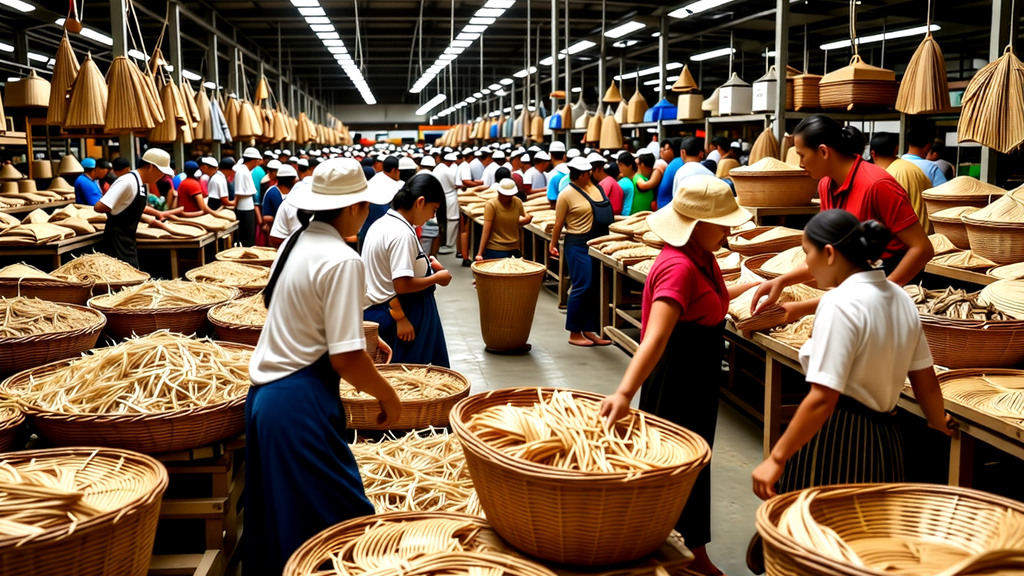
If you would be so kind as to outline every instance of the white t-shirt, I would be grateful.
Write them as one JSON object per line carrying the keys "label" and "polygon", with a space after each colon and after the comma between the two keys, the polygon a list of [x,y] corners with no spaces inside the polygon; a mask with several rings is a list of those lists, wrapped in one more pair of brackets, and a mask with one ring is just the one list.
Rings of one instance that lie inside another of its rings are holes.
{"label": "white t-shirt", "polygon": [[406,277],[426,277],[429,261],[425,258],[417,258],[421,253],[421,247],[413,228],[400,214],[393,210],[389,210],[386,214],[371,225],[364,239],[362,257],[366,267],[366,297],[364,307],[383,303],[388,301],[396,295],[393,283],[394,279]]}
{"label": "white t-shirt", "polygon": [[531,167],[524,175],[524,184],[529,184],[531,189],[546,189],[547,187],[548,177],[546,173],[539,170],[535,167]]}
{"label": "white t-shirt", "polygon": [[440,163],[432,172],[435,177],[441,182],[445,194],[446,202],[446,218],[449,220],[459,220],[459,214],[458,195],[455,180],[455,175],[456,168],[454,165],[450,167]]}
{"label": "white t-shirt", "polygon": [[[313,364],[324,354],[340,354],[364,349],[365,341],[362,319],[362,300],[365,289],[364,266],[357,253],[347,246],[337,230],[326,223],[313,221],[304,233],[295,240],[298,244],[293,249],[277,282],[264,327],[250,362],[250,379],[254,385],[269,384]],[[275,268],[282,262],[276,261]]]}
{"label": "white t-shirt", "polygon": [[298,186],[298,183],[289,194],[284,197],[275,216],[270,234],[274,238],[286,239],[302,226],[298,219],[298,209],[287,200]]}
{"label": "white t-shirt", "polygon": [[464,162],[458,165],[456,175],[456,184],[460,187],[465,187],[465,182],[468,181],[473,180],[471,165],[469,162]]}
{"label": "white t-shirt", "polygon": [[479,158],[475,158],[469,162],[470,167],[472,176],[471,180],[477,181],[482,179],[485,167],[482,162]]}
{"label": "white t-shirt", "polygon": [[529,171],[525,172],[521,170],[515,170],[512,175],[518,174],[521,178],[524,186],[528,189],[532,188],[531,183],[532,185],[532,177],[529,173]]}
{"label": "white t-shirt", "polygon": [[244,163],[240,162],[234,167],[235,175],[234,182],[235,186],[236,210],[241,211],[250,211],[254,210],[254,197],[258,192],[252,178],[251,171]]}
{"label": "white t-shirt", "polygon": [[211,176],[207,186],[208,192],[208,197],[211,199],[229,199],[228,184],[226,177],[222,172],[219,171]]}
{"label": "white t-shirt", "polygon": [[134,201],[137,196],[141,195],[146,196],[147,192],[144,186],[140,188],[141,176],[134,170],[116,179],[107,192],[101,197],[100,202],[107,206],[111,210],[111,214],[115,215],[119,214],[129,207]]}
{"label": "white t-shirt", "polygon": [[715,177],[715,174],[699,162],[686,162],[677,170],[673,180],[673,186],[672,191],[674,196],[678,190],[683,180],[692,176],[703,175]]}
{"label": "white t-shirt", "polygon": [[499,168],[503,167],[496,162],[491,162],[493,163],[487,165],[485,169],[483,174],[483,178],[482,182],[484,186],[492,186],[495,182],[495,174]]}
{"label": "white t-shirt", "polygon": [[901,287],[887,280],[883,271],[873,270],[854,274],[822,297],[816,312],[812,337],[800,350],[800,359],[808,382],[828,387],[854,399],[878,412],[889,412],[895,407],[905,383],[908,372],[930,368],[933,362],[917,309],[910,297]]}

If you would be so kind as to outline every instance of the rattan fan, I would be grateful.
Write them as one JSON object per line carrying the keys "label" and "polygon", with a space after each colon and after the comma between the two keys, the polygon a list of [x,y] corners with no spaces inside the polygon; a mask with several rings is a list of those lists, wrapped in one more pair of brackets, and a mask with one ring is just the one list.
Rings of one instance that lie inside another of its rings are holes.
{"label": "rattan fan", "polygon": [[117,56],[113,61],[108,72],[107,81],[108,92],[105,131],[110,134],[124,134],[152,129],[156,124],[150,112],[143,84],[143,77],[137,66],[124,56]]}
{"label": "rattan fan", "polygon": [[64,124],[64,128],[80,129],[103,128],[106,123],[106,114],[108,91],[103,77],[89,53],[84,61],[77,77],[71,89],[71,94],[66,113]]}
{"label": "rattan fan", "polygon": [[80,69],[76,56],[65,33],[62,38],[55,59],[51,81],[49,104],[47,115],[47,124],[54,125],[63,125],[67,107],[67,92],[75,81]]}
{"label": "rattan fan", "polygon": [[1012,46],[1007,46],[1002,57],[984,67],[973,76],[964,93],[957,133],[959,142],[973,141],[1003,153],[1010,153],[1024,144],[1024,66],[1014,53]]}
{"label": "rattan fan", "polygon": [[765,158],[779,159],[780,153],[780,148],[779,143],[770,127],[763,130],[752,146],[749,156],[749,164],[753,164]]}
{"label": "rattan fan", "polygon": [[[922,114],[939,112],[949,108],[950,104],[945,60],[941,49],[929,31],[913,55],[901,81],[896,103],[896,109],[907,114]],[[931,18],[929,13],[929,26],[925,29],[930,29]]]}
{"label": "rattan fan", "polygon": [[190,120],[193,129],[201,119],[201,115],[196,102],[196,94],[192,88],[188,80],[183,78],[179,87],[183,102],[187,112],[187,116]]}

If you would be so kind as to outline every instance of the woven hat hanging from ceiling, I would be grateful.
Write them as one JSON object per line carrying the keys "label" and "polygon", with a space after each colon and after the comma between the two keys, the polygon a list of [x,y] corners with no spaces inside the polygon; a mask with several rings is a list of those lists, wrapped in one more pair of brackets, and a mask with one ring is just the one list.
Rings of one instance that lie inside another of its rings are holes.
{"label": "woven hat hanging from ceiling", "polygon": [[918,114],[940,112],[950,107],[950,103],[946,65],[942,51],[931,32],[932,12],[932,4],[930,0],[927,6],[926,35],[912,57],[901,81],[895,109],[908,114]]}
{"label": "woven hat hanging from ceiling", "polygon": [[55,59],[51,81],[50,95],[47,113],[47,125],[63,125],[67,104],[67,93],[79,72],[80,66],[68,39],[66,32],[61,39]]}
{"label": "woven hat hanging from ceiling", "polygon": [[114,57],[107,75],[107,85],[108,93],[105,132],[109,134],[124,134],[149,130],[157,125],[152,117],[143,84],[143,76],[138,67],[124,56]]}
{"label": "woven hat hanging from ceiling", "polygon": [[[623,140],[620,125],[614,114],[608,114],[602,119],[599,144],[599,148],[612,150],[622,148]],[[624,103],[620,101],[620,109]]]}
{"label": "woven hat hanging from ceiling", "polygon": [[622,101],[621,94],[614,80],[612,80],[602,99],[603,102],[608,103],[617,103]]}
{"label": "woven hat hanging from ceiling", "polygon": [[90,54],[86,58],[72,87],[64,123],[64,128],[79,129],[88,129],[103,128],[106,123],[106,114],[108,95],[108,90],[103,77]]}
{"label": "woven hat hanging from ceiling", "polygon": [[194,102],[199,118],[195,128],[195,140],[201,142],[211,142],[213,139],[213,132],[211,114],[211,103],[205,89],[201,87],[200,91],[195,96]]}
{"label": "woven hat hanging from ceiling", "polygon": [[1008,154],[1024,145],[1024,66],[1014,53],[1012,46],[1007,46],[1002,56],[984,67],[971,79],[964,93],[957,133],[959,142],[972,141]]}
{"label": "woven hat hanging from ceiling", "polygon": [[599,111],[589,120],[586,133],[583,141],[587,143],[596,143],[600,141],[602,130],[602,126],[604,118],[603,114]]}

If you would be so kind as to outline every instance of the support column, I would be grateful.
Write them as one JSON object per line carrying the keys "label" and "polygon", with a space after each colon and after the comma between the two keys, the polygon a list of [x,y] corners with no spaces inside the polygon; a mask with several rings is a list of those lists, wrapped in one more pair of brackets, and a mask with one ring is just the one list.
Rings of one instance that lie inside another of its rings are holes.
{"label": "support column", "polygon": [[777,79],[776,88],[775,122],[774,133],[781,149],[784,142],[786,130],[785,118],[786,112],[786,99],[787,91],[786,72],[788,61],[789,24],[790,0],[777,0],[775,32],[775,48],[776,52],[775,65]]}
{"label": "support column", "polygon": [[[551,56],[552,60],[551,67],[551,90],[553,94],[558,88],[558,27],[559,23],[558,0],[551,0]],[[552,115],[557,107],[557,98],[551,97]],[[538,95],[537,106],[538,114],[540,110],[540,100]]]}
{"label": "support column", "polygon": [[[113,41],[111,51],[112,57],[127,56],[126,0],[110,0],[111,34]],[[119,136],[119,153],[128,159],[132,168],[136,167],[134,148],[134,137],[131,133]]]}
{"label": "support column", "polygon": [[606,29],[606,0],[602,0],[602,18],[600,48],[600,57],[598,65],[598,77],[597,86],[598,108],[597,112],[601,114],[603,92],[606,88],[605,63],[606,65],[606,39],[605,35]]}
{"label": "support column", "polygon": [[14,61],[19,64],[26,66],[31,66],[28,56],[28,37],[26,31],[22,29],[14,30],[14,36],[13,40],[14,48]]}
{"label": "support column", "polygon": [[[182,79],[182,60],[180,28],[180,5],[175,2],[168,5],[168,32],[170,53],[168,55],[173,70],[171,76],[174,83],[180,87]],[[185,159],[183,137],[179,130],[172,146],[172,157],[175,163],[176,170],[183,172]]]}
{"label": "support column", "polygon": [[[219,38],[217,34],[209,32],[207,36],[207,79],[212,82],[215,87],[213,91],[214,97],[219,93],[219,87],[221,83],[219,72],[219,57],[218,42]],[[219,160],[222,155],[221,142],[214,141],[212,144],[212,155]],[[214,12],[210,18],[210,22],[211,26],[216,27],[216,16]],[[199,88],[206,90],[205,85]]]}
{"label": "support column", "polygon": [[[571,88],[572,84],[571,77],[571,56],[568,50],[570,43],[569,12],[569,0],[565,0],[564,25],[564,30],[565,36],[564,40],[566,55],[564,70],[565,76],[565,99],[562,106],[571,104],[572,94]],[[568,148],[572,146],[572,138],[571,129],[573,128],[572,121],[572,117],[568,126],[563,126],[565,143]],[[553,114],[559,112],[553,110]]]}
{"label": "support column", "polygon": [[[994,61],[1000,57],[1008,43],[1010,38],[1016,38],[1017,32],[1016,20],[1019,16],[1012,15],[1011,11],[1015,8],[1012,0],[992,0],[992,13],[989,56],[990,61]],[[992,184],[996,184],[999,153],[987,147],[981,147],[981,181]]]}

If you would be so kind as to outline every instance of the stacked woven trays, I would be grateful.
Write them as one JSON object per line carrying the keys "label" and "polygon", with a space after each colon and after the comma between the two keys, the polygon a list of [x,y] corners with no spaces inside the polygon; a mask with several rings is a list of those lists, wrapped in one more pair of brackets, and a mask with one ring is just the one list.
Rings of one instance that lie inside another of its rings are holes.
{"label": "stacked woven trays", "polygon": [[860,110],[890,108],[895,105],[899,86],[893,71],[872,66],[865,63],[855,54],[849,65],[825,75],[819,82],[819,100],[821,108],[830,109]]}
{"label": "stacked woven trays", "polygon": [[244,405],[249,386],[248,365],[252,347],[196,339],[160,332],[101,349],[73,361],[59,361],[17,373],[0,384],[0,396],[16,402],[36,430],[51,443],[61,446],[107,446],[147,453],[161,453],[201,446],[239,434],[244,430]]}
{"label": "stacked woven trays", "polygon": [[752,207],[775,207],[782,206],[789,207],[810,205],[817,192],[817,181],[811,178],[808,171],[790,165],[771,157],[766,157],[750,166],[735,168],[729,174],[735,186],[738,202],[741,206]]}
{"label": "stacked woven trays", "polygon": [[234,247],[216,254],[216,260],[220,261],[235,262],[270,267],[276,258],[278,249],[270,247]]}
{"label": "stacked woven trays", "polygon": [[359,391],[352,385],[342,380],[341,389],[342,402],[345,408],[348,428],[359,430],[380,430],[384,429],[409,430],[430,427],[444,427],[449,425],[449,412],[458,401],[469,395],[470,381],[462,374],[446,368],[426,365],[396,364],[376,366],[379,371],[397,391],[402,403],[402,413],[398,421],[386,428],[378,421],[381,415],[380,404],[377,399]]}
{"label": "stacked woven trays", "polygon": [[766,574],[772,576],[871,576],[891,573],[914,574],[971,574],[1008,575],[1024,573],[1024,557],[1019,550],[1024,547],[1024,505],[1017,501],[966,488],[925,484],[864,484],[831,486],[781,494],[764,503],[757,512],[757,531],[763,539]]}
{"label": "stacked woven trays", "polygon": [[650,227],[646,222],[646,218],[653,212],[647,211],[643,211],[631,215],[621,220],[619,220],[609,225],[609,232],[624,235],[638,242],[642,242],[643,235],[650,231]]}
{"label": "stacked woven trays", "polygon": [[[0,519],[8,515],[4,508],[22,503],[21,521],[42,528],[34,533],[16,533],[0,537],[0,572],[6,576],[65,576],[73,573],[94,576],[145,576],[148,572],[162,496],[167,486],[168,478],[165,467],[153,458],[127,451],[105,448],[58,448],[7,453],[3,455],[0,479],[8,488],[0,505]],[[78,520],[73,521],[60,512],[72,512]],[[51,510],[58,513],[43,520],[43,514]],[[16,471],[20,481],[11,472]]]}
{"label": "stacked woven trays", "polygon": [[756,228],[738,233],[729,238],[729,249],[749,257],[766,253],[777,253],[802,245],[802,231],[783,227],[756,227]]}
{"label": "stacked woven trays", "polygon": [[474,262],[472,266],[478,297],[482,336],[487,350],[496,351],[513,351],[526,349],[530,334],[538,297],[547,270],[543,264],[515,258]]}
{"label": "stacked woven trays", "polygon": [[20,298],[0,299],[0,374],[8,374],[77,355],[94,347],[107,320],[101,312],[72,304],[55,303],[38,299]]}
{"label": "stacked woven trays", "polygon": [[20,296],[80,305],[86,305],[91,295],[94,284],[93,280],[79,281],[70,281],[61,279],[24,264],[14,264],[0,270],[0,297],[12,298]]}
{"label": "stacked woven trays", "polygon": [[991,417],[1007,421],[1024,430],[1024,371],[1007,369],[963,369],[946,371],[937,376],[942,389],[943,396],[947,402],[954,402],[960,406]]}
{"label": "stacked woven trays", "polygon": [[972,251],[980,256],[1002,265],[1024,262],[1024,189],[1018,189],[1008,193],[984,208],[962,216],[962,221],[966,228]]}
{"label": "stacked woven trays", "polygon": [[[702,438],[668,421],[635,411],[606,431],[596,410],[604,396],[587,392],[541,388],[501,389],[468,397],[457,404],[451,414],[452,428],[462,443],[475,488],[485,513],[497,532],[514,547],[540,559],[575,565],[602,565],[636,560],[655,551],[672,531],[697,476],[710,460],[710,450]],[[528,423],[542,420],[549,424],[538,428]],[[597,448],[598,437],[605,437],[603,448]]]}
{"label": "stacked woven trays", "polygon": [[162,330],[169,330],[186,334],[202,333],[206,327],[208,310],[217,305],[234,299],[239,295],[236,288],[176,280],[157,280],[126,288],[116,293],[93,297],[89,301],[89,307],[102,311],[108,320],[106,332],[115,339],[127,338],[133,335],[143,335]]}
{"label": "stacked woven trays", "polygon": [[929,215],[929,218],[932,223],[936,233],[944,235],[958,248],[964,250],[970,249],[970,242],[965,224],[961,219],[961,217],[981,209],[975,206],[958,206],[941,210]]}
{"label": "stacked woven trays", "polygon": [[822,76],[818,75],[805,73],[796,76],[792,78],[793,92],[793,99],[794,109],[797,111],[820,108],[820,90],[819,86]]}
{"label": "stacked woven trays", "polygon": [[982,208],[1006,193],[1004,189],[985,183],[968,176],[959,176],[941,185],[927,190],[922,193],[929,216],[946,209],[967,206]]}
{"label": "stacked woven trays", "polygon": [[141,284],[150,279],[150,275],[135,268],[122,261],[100,253],[92,253],[76,258],[53,271],[50,275],[66,281],[94,281],[92,295],[114,292],[130,286]]}

